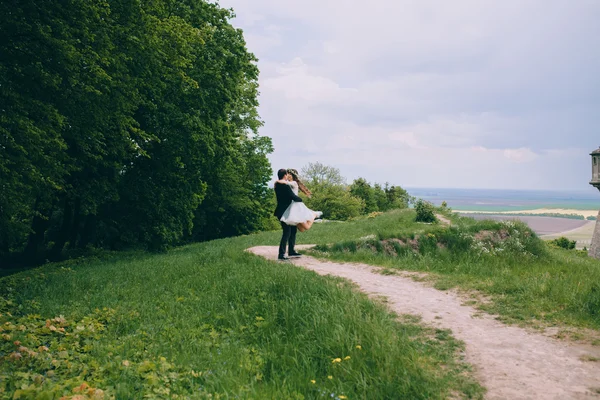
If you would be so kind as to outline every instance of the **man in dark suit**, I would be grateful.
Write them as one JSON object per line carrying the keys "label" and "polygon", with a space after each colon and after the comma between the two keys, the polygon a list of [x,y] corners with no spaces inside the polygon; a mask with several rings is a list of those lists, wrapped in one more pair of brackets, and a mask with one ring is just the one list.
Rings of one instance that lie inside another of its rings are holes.
{"label": "man in dark suit", "polygon": [[[289,185],[276,182],[275,185],[275,192],[277,200],[277,204],[274,215],[280,220],[286,210],[293,201],[302,202],[302,199],[296,195],[294,193]],[[301,255],[294,250],[297,230],[297,226],[292,226],[280,221],[281,226],[283,231],[280,243],[278,257],[279,260],[288,260],[289,258],[285,256],[286,250],[286,242],[288,245],[288,257],[297,257]],[[286,169],[280,169],[277,174],[279,180],[286,179],[287,181],[289,175]]]}

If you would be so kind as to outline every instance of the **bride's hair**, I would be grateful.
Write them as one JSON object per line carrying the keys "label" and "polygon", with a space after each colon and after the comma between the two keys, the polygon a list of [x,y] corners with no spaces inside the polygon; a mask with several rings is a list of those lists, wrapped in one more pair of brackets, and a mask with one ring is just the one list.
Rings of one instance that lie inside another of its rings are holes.
{"label": "bride's hair", "polygon": [[312,196],[312,194],[310,191],[303,183],[300,179],[297,170],[293,169],[288,169],[287,172],[292,175],[294,181],[297,182],[299,190],[300,190],[308,196]]}

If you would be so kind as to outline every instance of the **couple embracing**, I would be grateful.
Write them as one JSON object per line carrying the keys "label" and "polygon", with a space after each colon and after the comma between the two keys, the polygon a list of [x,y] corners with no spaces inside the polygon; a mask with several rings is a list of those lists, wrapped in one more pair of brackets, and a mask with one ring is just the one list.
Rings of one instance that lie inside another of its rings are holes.
{"label": "couple embracing", "polygon": [[[321,218],[322,212],[310,210],[302,201],[298,195],[299,189],[310,198],[312,194],[300,180],[298,173],[295,169],[280,169],[278,172],[278,179],[275,183],[274,189],[276,194],[277,204],[274,214],[280,221],[283,231],[278,254],[278,259],[283,261],[290,259],[287,257],[298,257],[301,255],[295,251],[295,243],[297,231],[303,232],[310,229],[315,219]],[[288,255],[286,258],[286,243],[288,246]]]}

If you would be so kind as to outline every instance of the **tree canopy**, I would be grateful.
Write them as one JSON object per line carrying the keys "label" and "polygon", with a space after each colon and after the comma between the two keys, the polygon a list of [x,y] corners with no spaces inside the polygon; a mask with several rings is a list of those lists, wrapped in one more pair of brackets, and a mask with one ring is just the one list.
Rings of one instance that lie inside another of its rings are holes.
{"label": "tree canopy", "polygon": [[135,246],[159,249],[188,240],[199,240],[250,232],[268,223],[272,195],[265,187],[272,173],[266,156],[272,151],[271,139],[257,135],[262,123],[258,115],[258,70],[255,57],[247,50],[242,32],[229,24],[233,12],[202,0],[136,1],[130,0],[87,1],[81,0],[50,1],[10,0],[0,3],[0,153],[0,264],[15,259],[28,262],[59,258],[66,251],[92,246],[113,249]]}
{"label": "tree canopy", "polygon": [[306,205],[315,210],[322,211],[326,219],[346,220],[360,215],[400,208],[406,208],[411,200],[409,194],[399,186],[390,186],[387,182],[384,187],[376,182],[373,186],[363,178],[356,178],[351,185],[346,185],[346,179],[342,175],[339,169],[332,166],[325,165],[319,162],[306,164],[301,170],[302,179],[309,187],[313,193],[311,198],[305,199]]}

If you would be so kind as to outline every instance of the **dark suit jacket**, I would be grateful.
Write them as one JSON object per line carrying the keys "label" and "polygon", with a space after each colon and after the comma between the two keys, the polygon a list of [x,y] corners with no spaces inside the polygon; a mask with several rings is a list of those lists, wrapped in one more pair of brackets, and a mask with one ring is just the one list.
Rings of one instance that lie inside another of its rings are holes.
{"label": "dark suit jacket", "polygon": [[287,208],[288,208],[292,201],[302,202],[301,198],[294,194],[291,187],[287,184],[275,183],[275,192],[277,200],[277,206],[273,214],[280,220]]}

